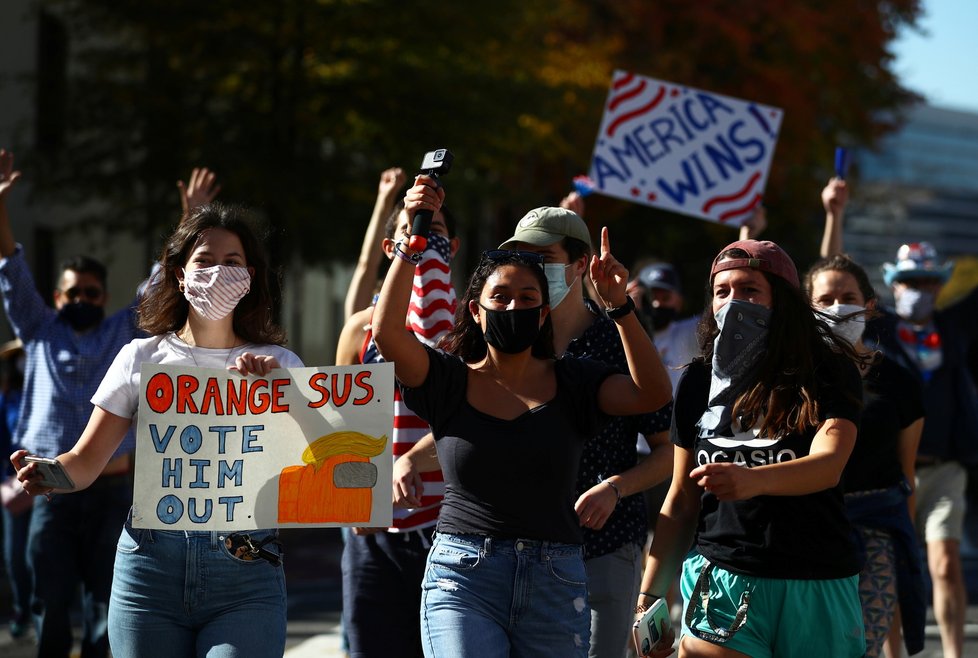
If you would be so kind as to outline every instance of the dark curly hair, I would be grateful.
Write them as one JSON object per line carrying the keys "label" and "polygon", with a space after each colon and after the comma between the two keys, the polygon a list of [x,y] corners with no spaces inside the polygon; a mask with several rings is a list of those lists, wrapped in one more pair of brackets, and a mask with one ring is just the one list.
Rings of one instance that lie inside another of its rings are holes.
{"label": "dark curly hair", "polygon": [[186,264],[205,232],[211,229],[223,229],[234,233],[242,243],[246,264],[254,270],[250,290],[233,310],[233,331],[247,342],[281,345],[285,344],[285,333],[272,319],[271,272],[263,244],[254,226],[258,223],[250,211],[240,206],[218,203],[212,203],[197,207],[181,223],[167,241],[159,258],[161,269],[153,277],[138,307],[139,328],[153,335],[179,330],[186,323],[189,311],[189,304],[179,289],[177,274]]}

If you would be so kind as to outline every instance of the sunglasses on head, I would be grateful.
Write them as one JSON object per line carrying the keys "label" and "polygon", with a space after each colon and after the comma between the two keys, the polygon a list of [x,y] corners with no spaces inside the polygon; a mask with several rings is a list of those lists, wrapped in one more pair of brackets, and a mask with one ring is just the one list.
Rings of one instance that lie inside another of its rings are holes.
{"label": "sunglasses on head", "polygon": [[518,262],[526,264],[542,266],[545,258],[539,253],[519,250],[512,250],[498,249],[483,252],[482,257],[483,262],[501,263],[514,262]]}
{"label": "sunglasses on head", "polygon": [[98,300],[103,294],[103,290],[96,286],[85,286],[83,287],[73,286],[62,292],[68,299],[73,300],[82,297],[91,300]]}

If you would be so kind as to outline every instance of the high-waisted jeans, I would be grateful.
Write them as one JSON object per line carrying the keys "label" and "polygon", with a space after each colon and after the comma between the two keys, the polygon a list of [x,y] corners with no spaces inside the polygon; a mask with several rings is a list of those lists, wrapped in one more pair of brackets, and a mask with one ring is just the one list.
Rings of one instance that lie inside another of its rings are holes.
{"label": "high-waisted jeans", "polygon": [[590,639],[590,619],[582,545],[533,540],[437,534],[429,554],[422,591],[422,640],[427,658],[520,658],[539,657],[586,658]]}
{"label": "high-waisted jeans", "polygon": [[[286,636],[286,598],[284,569],[263,559],[245,560],[233,556],[225,546],[223,532],[193,532],[134,529],[127,523],[119,539],[109,611],[109,638],[113,658],[183,658],[187,657],[228,658],[282,658]],[[254,543],[276,532],[275,530],[248,531]],[[267,545],[268,550],[279,553],[277,546]]]}

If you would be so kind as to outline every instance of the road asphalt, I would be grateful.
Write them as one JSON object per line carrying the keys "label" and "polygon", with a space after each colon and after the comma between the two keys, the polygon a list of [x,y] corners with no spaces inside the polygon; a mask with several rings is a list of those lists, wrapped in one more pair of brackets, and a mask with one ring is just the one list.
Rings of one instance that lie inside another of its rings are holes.
{"label": "road asphalt", "polygon": [[[284,530],[282,534],[287,553],[288,621],[285,658],[343,658],[340,615],[342,605],[341,592],[340,558],[342,551],[342,540],[338,529],[312,529],[308,530]],[[4,626],[0,631],[0,656],[7,658],[32,658],[35,654],[32,631],[15,641]],[[966,634],[964,657],[978,658],[978,601],[973,601],[967,612]],[[925,650],[913,658],[940,658],[942,654],[939,635],[931,612],[928,621]],[[8,609],[10,593],[6,578],[0,584],[0,610]],[[80,655],[77,646],[72,657]],[[390,656],[399,655],[393,647]]]}

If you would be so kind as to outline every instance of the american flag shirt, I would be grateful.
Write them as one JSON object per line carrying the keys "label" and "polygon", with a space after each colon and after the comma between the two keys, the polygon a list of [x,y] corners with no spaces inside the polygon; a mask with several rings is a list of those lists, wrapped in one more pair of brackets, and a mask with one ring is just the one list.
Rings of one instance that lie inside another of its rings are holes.
{"label": "american flag shirt", "polygon": [[[415,271],[406,325],[423,343],[433,347],[453,326],[457,300],[451,281],[450,259],[451,253],[449,239],[433,233]],[[420,508],[394,509],[392,532],[409,532],[435,525],[444,495],[444,482],[441,470],[420,474],[425,486]],[[428,424],[409,409],[402,400],[399,387],[394,388],[394,425],[392,435],[392,447],[395,460],[407,452],[430,431]],[[372,330],[368,327],[361,355],[361,364],[384,362],[373,340]]]}

